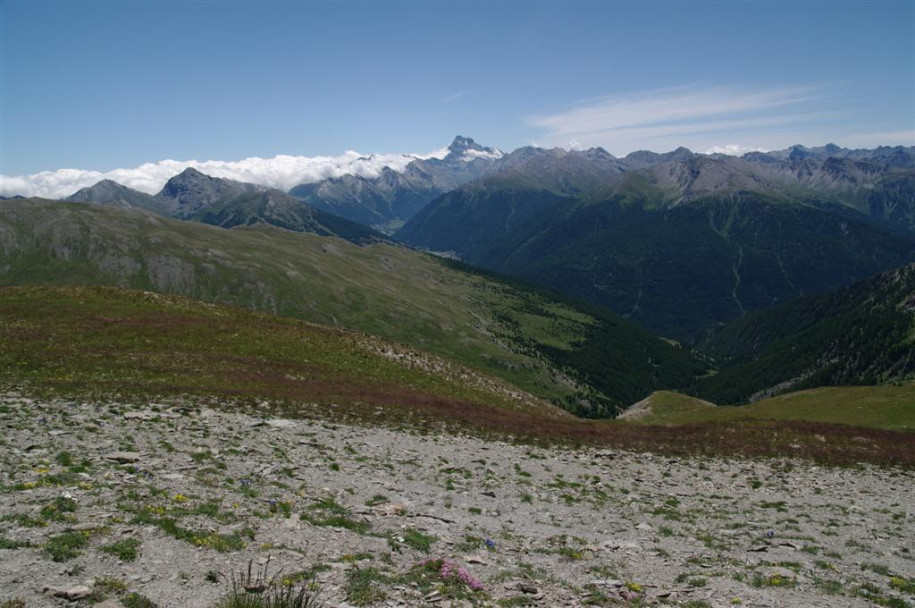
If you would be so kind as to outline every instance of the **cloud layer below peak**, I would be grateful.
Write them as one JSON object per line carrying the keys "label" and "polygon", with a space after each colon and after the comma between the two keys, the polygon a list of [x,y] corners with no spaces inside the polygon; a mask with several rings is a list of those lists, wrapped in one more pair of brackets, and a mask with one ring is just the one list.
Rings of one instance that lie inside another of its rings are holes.
{"label": "cloud layer below peak", "polygon": [[36,196],[54,199],[64,198],[85,187],[91,186],[104,179],[109,179],[128,187],[151,194],[157,193],[170,178],[191,166],[208,175],[267,186],[286,191],[297,185],[350,174],[366,177],[377,177],[385,166],[400,172],[413,160],[443,155],[441,151],[426,155],[394,154],[380,154],[364,155],[351,151],[338,156],[321,156],[311,157],[280,155],[270,158],[253,157],[237,161],[164,160],[131,168],[117,169],[105,172],[76,169],[62,169],[21,176],[0,176],[0,196]]}

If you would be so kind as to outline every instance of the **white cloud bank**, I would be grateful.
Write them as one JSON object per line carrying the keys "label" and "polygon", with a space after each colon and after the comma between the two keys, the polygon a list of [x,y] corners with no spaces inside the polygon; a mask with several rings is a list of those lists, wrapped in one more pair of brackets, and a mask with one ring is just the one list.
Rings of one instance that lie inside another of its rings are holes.
{"label": "white cloud bank", "polygon": [[365,156],[351,150],[339,156],[323,156],[311,157],[280,155],[270,158],[253,157],[238,161],[186,161],[164,160],[135,167],[104,172],[75,169],[62,169],[21,176],[0,176],[0,196],[37,196],[55,199],[69,196],[81,188],[93,185],[102,179],[110,179],[123,185],[151,194],[157,193],[170,178],[191,166],[208,175],[277,188],[286,192],[295,185],[351,174],[367,177],[377,177],[385,166],[400,172],[412,161],[418,158],[443,157],[448,148],[425,155],[394,154]]}
{"label": "white cloud bank", "polygon": [[784,149],[793,144],[822,145],[830,142],[851,147],[874,147],[880,145],[915,144],[910,131],[875,133],[854,133],[848,131],[846,115],[839,111],[824,87],[808,86],[784,87],[761,90],[719,86],[715,87],[689,87],[632,93],[583,101],[555,114],[528,117],[527,123],[544,131],[539,145],[569,147],[571,142],[582,147],[600,146],[619,156],[641,149],[662,152],[685,146],[693,150],[709,153],[741,154],[753,150]]}

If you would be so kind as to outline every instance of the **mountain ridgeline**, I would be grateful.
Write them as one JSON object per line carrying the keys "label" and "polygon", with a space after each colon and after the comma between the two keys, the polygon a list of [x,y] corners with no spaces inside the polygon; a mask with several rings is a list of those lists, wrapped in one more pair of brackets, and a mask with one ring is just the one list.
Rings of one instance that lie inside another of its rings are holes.
{"label": "mountain ridgeline", "polygon": [[225,228],[264,223],[294,231],[341,237],[356,243],[366,243],[385,240],[384,236],[362,225],[319,210],[281,191],[260,186],[206,175],[191,167],[170,179],[158,194],[152,195],[137,191],[105,179],[91,187],[82,189],[65,199],[69,202],[83,202],[122,208],[138,208],[178,219],[193,220]]}
{"label": "mountain ridgeline", "polygon": [[[668,154],[635,153],[619,160],[602,151],[517,151],[501,159],[505,169],[441,196],[411,218],[395,236],[413,246],[447,253],[475,265],[538,282],[607,307],[660,334],[681,340],[692,340],[720,324],[807,294],[825,292],[915,260],[915,149],[902,147],[852,151],[832,146],[810,150],[799,146],[783,152],[749,154],[743,157],[696,155],[682,148]],[[524,152],[527,161],[511,163],[510,159]]]}
{"label": "mountain ridgeline", "polygon": [[433,199],[442,194],[496,170],[502,155],[500,151],[477,144],[473,139],[457,136],[448,148],[447,154],[442,158],[417,159],[408,164],[404,171],[398,172],[386,166],[376,178],[349,175],[298,185],[290,190],[291,195],[321,210],[388,232],[398,227]]}

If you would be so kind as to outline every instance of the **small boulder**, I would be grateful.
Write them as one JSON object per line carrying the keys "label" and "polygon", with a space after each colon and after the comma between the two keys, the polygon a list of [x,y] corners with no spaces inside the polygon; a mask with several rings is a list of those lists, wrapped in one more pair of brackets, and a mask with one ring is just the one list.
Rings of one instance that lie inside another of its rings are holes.
{"label": "small boulder", "polygon": [[46,587],[43,591],[47,594],[70,601],[77,601],[85,599],[91,595],[91,589],[83,585],[68,588],[50,587]]}
{"label": "small boulder", "polygon": [[129,464],[138,462],[141,458],[141,454],[137,452],[120,451],[111,453],[105,456],[106,459],[117,462],[121,464]]}

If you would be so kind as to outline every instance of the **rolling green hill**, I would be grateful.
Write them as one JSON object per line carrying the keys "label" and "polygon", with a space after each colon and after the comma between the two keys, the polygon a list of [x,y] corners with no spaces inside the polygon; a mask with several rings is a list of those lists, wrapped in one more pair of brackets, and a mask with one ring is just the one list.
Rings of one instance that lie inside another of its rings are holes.
{"label": "rolling green hill", "polygon": [[864,386],[822,387],[784,394],[741,407],[717,406],[690,396],[667,391],[658,391],[622,415],[622,419],[632,423],[675,426],[706,423],[734,422],[744,420],[804,421],[915,432],[915,385],[898,386]]}
{"label": "rolling green hill", "polygon": [[494,375],[579,414],[604,417],[658,389],[689,385],[705,368],[688,353],[611,314],[482,274],[470,272],[440,259],[383,242],[361,247],[340,239],[295,233],[262,224],[228,230],[191,222],[174,220],[136,210],[36,200],[0,204],[0,285],[110,285],[182,295],[206,301],[229,304],[368,333],[420,349]]}
{"label": "rolling green hill", "polygon": [[0,287],[0,382],[29,386],[33,390],[85,396],[162,396],[189,395],[238,399],[249,404],[261,398],[326,409],[344,406],[350,413],[378,412],[377,408],[394,408],[396,417],[471,407],[484,413],[495,408],[555,419],[572,418],[569,414],[510,385],[429,355],[421,356],[407,348],[352,331],[331,329],[285,318],[171,296],[105,287],[31,287]]}
{"label": "rolling green hill", "polygon": [[[866,462],[915,467],[912,433],[783,419],[734,419],[663,426],[579,419],[504,382],[416,350],[352,331],[321,327],[292,319],[154,293],[103,287],[28,287],[0,287],[0,385],[13,387],[37,400],[55,396],[102,404],[152,400],[188,407],[238,408],[259,417],[280,416],[438,432],[455,431],[514,440],[599,446],[674,454],[778,457],[787,454],[842,465]],[[844,418],[833,411],[833,421],[845,422]],[[711,408],[738,411],[745,408]]]}

